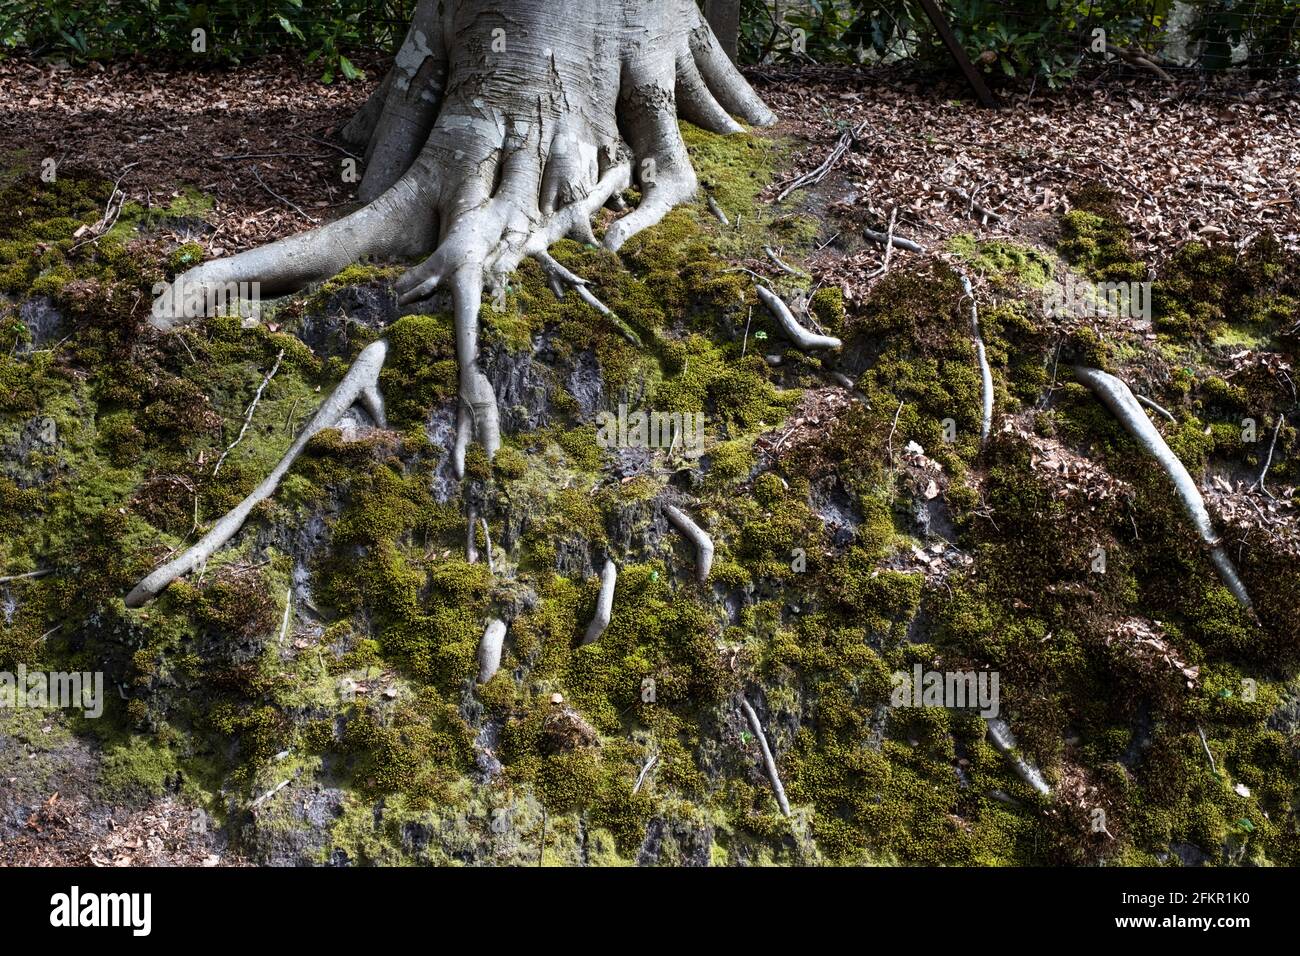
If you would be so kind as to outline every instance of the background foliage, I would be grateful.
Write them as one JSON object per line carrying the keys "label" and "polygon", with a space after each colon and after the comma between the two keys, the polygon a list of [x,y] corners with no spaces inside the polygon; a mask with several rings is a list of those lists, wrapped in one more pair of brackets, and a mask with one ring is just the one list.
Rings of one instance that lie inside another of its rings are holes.
{"label": "background foliage", "polygon": [[[320,63],[324,82],[359,75],[347,55],[392,49],[401,40],[414,0],[241,0],[210,0],[194,4],[182,0],[0,0],[0,56],[9,50],[81,60],[134,56],[193,58],[192,30],[206,30],[209,60],[231,62],[282,50],[302,51],[310,63]],[[1109,43],[1156,52],[1171,38],[1186,46],[1187,65],[1214,71],[1234,66],[1269,72],[1300,66],[1300,0],[1002,0],[940,0],[959,40],[991,78],[1037,77],[1054,86],[1073,78],[1080,69],[1095,63],[1093,30],[1104,29]],[[911,62],[925,68],[952,69],[952,62],[917,0],[741,0],[741,58],[748,62]]]}

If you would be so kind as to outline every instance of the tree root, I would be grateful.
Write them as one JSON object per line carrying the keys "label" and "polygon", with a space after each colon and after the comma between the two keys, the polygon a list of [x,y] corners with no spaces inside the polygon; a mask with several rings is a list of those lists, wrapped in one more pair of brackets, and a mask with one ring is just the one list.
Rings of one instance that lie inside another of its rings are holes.
{"label": "tree root", "polygon": [[479,664],[478,683],[483,684],[491,680],[499,669],[506,631],[506,624],[498,618],[488,620],[478,650],[478,660]]}
{"label": "tree root", "polygon": [[1008,724],[1000,718],[987,718],[988,738],[998,751],[1008,758],[1016,772],[1026,784],[1042,795],[1048,797],[1052,796],[1052,790],[1039,769],[1030,763],[1017,752],[1015,739]]}
{"label": "tree root", "polygon": [[710,574],[714,553],[714,546],[710,536],[682,511],[674,506],[665,504],[664,511],[669,520],[680,532],[692,542],[696,549],[697,557],[696,577],[700,584],[705,584]]}
{"label": "tree root", "polygon": [[797,348],[805,351],[817,349],[840,349],[843,343],[838,338],[812,333],[799,324],[782,299],[776,294],[760,284],[756,289],[759,298],[778,321],[787,335]]}
{"label": "tree root", "polygon": [[312,437],[322,430],[333,426],[355,402],[360,403],[381,428],[385,425],[382,400],[377,387],[379,373],[387,354],[387,340],[379,340],[364,348],[337,387],[321,405],[273,470],[244,500],[220,519],[204,537],[177,557],[155,569],[132,590],[125,600],[127,607],[139,608],[155,598],[176,579],[206,563],[213,554],[233,537],[256,506],[270,497]]}
{"label": "tree root", "polygon": [[1109,409],[1145,451],[1158,461],[1172,481],[1185,511],[1208,550],[1208,554],[1222,581],[1242,606],[1253,610],[1253,604],[1213,525],[1201,494],[1186,468],[1172,451],[1141,407],[1126,383],[1114,376],[1094,368],[1075,365],[1075,374]]}
{"label": "tree root", "polygon": [[771,751],[763,728],[756,713],[743,694],[739,698],[741,707],[758,741],[767,773],[773,788],[775,797],[783,815],[789,817],[791,813],[788,801]]}
{"label": "tree root", "polygon": [[969,299],[971,328],[981,375],[982,389],[981,443],[987,441],[991,430],[994,400],[994,384],[978,320],[977,304],[970,281],[963,273],[960,277],[965,297]]}
{"label": "tree root", "polygon": [[[566,283],[632,340],[636,337],[574,276],[560,273],[545,252],[563,238],[594,243],[591,221],[603,206],[620,206],[619,193],[637,181],[641,203],[606,229],[602,244],[612,252],[696,193],[697,180],[677,123],[679,115],[719,134],[741,130],[728,111],[761,126],[776,121],[721,49],[693,0],[625,0],[611,19],[605,0],[574,0],[561,12],[542,0],[515,0],[507,18],[488,0],[420,0],[390,75],[343,132],[352,142],[366,141],[366,171],[357,196],[367,205],[332,223],[239,255],[202,264],[179,277],[156,304],[154,324],[163,329],[196,316],[188,303],[230,283],[257,281],[268,296],[300,289],[363,259],[424,258],[396,283],[402,306],[423,300],[440,288],[451,291],[460,378],[454,469],[463,478],[467,444],[476,439],[491,458],[500,444],[499,412],[491,384],[478,368],[478,321],[484,288],[496,293],[526,255],[542,260],[557,287]],[[505,52],[487,51],[484,38],[509,33]]]}
{"label": "tree root", "polygon": [[910,252],[924,254],[925,248],[920,244],[908,239],[863,228],[864,237],[883,246],[890,246]]}
{"label": "tree root", "polygon": [[617,567],[612,559],[607,558],[601,574],[601,584],[594,615],[581,642],[584,646],[594,642],[606,631],[611,619],[615,588],[617,579]]}
{"label": "tree root", "polygon": [[778,269],[789,275],[795,276],[799,276],[803,274],[799,270],[782,260],[777,254],[771,246],[764,246],[763,251]]}

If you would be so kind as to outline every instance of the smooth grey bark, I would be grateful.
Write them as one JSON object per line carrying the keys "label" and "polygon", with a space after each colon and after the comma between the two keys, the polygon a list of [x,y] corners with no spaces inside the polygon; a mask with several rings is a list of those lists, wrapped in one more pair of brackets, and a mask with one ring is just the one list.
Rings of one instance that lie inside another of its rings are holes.
{"label": "smooth grey bark", "polygon": [[336,424],[355,402],[361,404],[380,427],[385,425],[383,406],[377,387],[378,377],[387,353],[387,340],[379,340],[364,348],[345,377],[319,408],[269,475],[238,505],[224,516],[196,543],[146,576],[125,598],[126,607],[139,608],[155,598],[177,578],[200,567],[239,530],[254,508],[273,494],[280,482],[314,435]]}
{"label": "smooth grey bark", "polygon": [[601,584],[597,599],[595,611],[583,638],[582,645],[592,644],[607,630],[612,617],[612,609],[617,578],[617,567],[612,559],[607,558],[601,574]]}
{"label": "smooth grey bark", "polygon": [[1186,468],[1170,448],[1144,411],[1127,384],[1117,377],[1095,368],[1075,366],[1076,377],[1096,395],[1147,453],[1155,458],[1171,479],[1184,510],[1206,547],[1210,559],[1224,584],[1243,607],[1254,610],[1251,599],[1215,529],[1200,492]]}
{"label": "smooth grey bark", "polygon": [[835,337],[813,333],[800,324],[780,296],[760,284],[756,289],[757,295],[770,312],[778,321],[786,335],[797,348],[806,351],[818,349],[839,349],[842,345],[841,340]]}
{"label": "smooth grey bark", "polygon": [[704,9],[705,17],[723,49],[733,62],[737,60],[741,13],[741,0],[705,0]]}
{"label": "smooth grey bark", "polygon": [[477,439],[491,457],[500,445],[498,408],[492,386],[479,368],[478,316],[484,290],[498,291],[525,256],[542,259],[552,243],[567,237],[590,242],[592,217],[634,182],[642,192],[639,206],[609,225],[602,242],[611,251],[694,195],[698,184],[677,125],[678,116],[718,133],[741,130],[732,114],[759,126],[776,119],[736,70],[693,0],[459,0],[421,0],[389,76],[343,132],[354,141],[366,140],[367,167],[357,197],[367,204],[347,217],[276,243],[190,269],[160,299],[153,323],[164,330],[187,318],[186,296],[243,281],[258,281],[266,294],[288,292],[330,277],[361,258],[423,257],[396,284],[402,305],[426,299],[441,287],[450,290],[455,318],[460,400],[453,463],[461,476],[469,440]]}

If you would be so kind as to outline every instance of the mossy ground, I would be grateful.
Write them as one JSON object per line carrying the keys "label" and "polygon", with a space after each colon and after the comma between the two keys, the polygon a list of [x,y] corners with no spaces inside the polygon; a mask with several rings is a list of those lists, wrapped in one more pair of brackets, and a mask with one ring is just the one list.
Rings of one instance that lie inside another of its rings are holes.
{"label": "mossy ground", "polygon": [[[391,283],[395,268],[362,266],[274,308],[278,329],[220,317],[168,339],[144,331],[152,283],[192,264],[197,248],[168,241],[145,212],[131,208],[100,243],[73,249],[72,232],[98,217],[108,185],[70,175],[44,185],[33,172],[6,185],[0,201],[24,213],[0,232],[0,289],[16,300],[46,296],[68,321],[61,338],[34,349],[14,306],[0,327],[0,443],[10,467],[0,479],[0,568],[52,573],[4,586],[15,604],[0,630],[0,664],[103,666],[113,687],[106,719],[77,729],[99,742],[106,800],[180,791],[238,830],[253,798],[285,779],[346,792],[320,853],[363,862],[634,862],[655,830],[660,861],[972,864],[1167,860],[1173,844],[1193,844],[1211,857],[1297,863],[1295,741],[1268,721],[1295,675],[1295,643],[1286,624],[1300,581],[1255,544],[1241,554],[1263,624],[1238,609],[1197,550],[1164,481],[1067,369],[1080,358],[1124,370],[1178,416],[1165,434],[1194,473],[1217,464],[1257,468],[1261,448],[1240,441],[1239,418],[1294,413],[1295,397],[1274,374],[1233,370],[1216,344],[1235,332],[1294,360],[1295,270],[1263,239],[1232,269],[1217,248],[1187,247],[1156,278],[1155,346],[1118,328],[1058,329],[1040,315],[1041,287],[1067,265],[1094,279],[1145,277],[1122,223],[1095,189],[1079,195],[1056,252],[959,236],[947,252],[997,285],[999,301],[981,314],[999,417],[1025,426],[979,442],[980,381],[956,272],[938,258],[891,271],[863,304],[847,310],[837,289],[821,289],[809,305],[820,325],[846,342],[841,356],[764,358],[783,338],[732,261],[776,244],[797,263],[818,227],[755,202],[783,155],[779,142],[684,131],[702,184],[741,226],[723,227],[698,204],[680,208],[614,255],[566,241],[554,250],[620,317],[612,323],[571,296],[557,301],[533,265],[520,269],[501,309],[484,306],[484,344],[507,358],[547,348],[550,422],[512,433],[493,464],[473,449],[459,498],[438,495],[444,453],[431,426],[457,382],[449,317],[406,314],[387,329],[391,358],[382,378],[392,429],[359,438],[324,431],[232,545],[145,611],[127,611],[120,598],[141,575],[244,496],[280,456],[310,411],[377,330],[356,328],[336,355],[314,355],[292,331],[350,285]],[[1055,802],[1036,797],[987,741],[978,716],[931,708],[888,709],[891,672],[914,665],[995,669],[1021,746],[1059,788]],[[705,457],[655,449],[642,473],[622,477],[560,373],[586,355],[599,367],[603,403],[706,415]],[[951,545],[972,563],[937,580],[906,563],[914,548],[936,541],[914,522],[917,497],[902,456],[911,441],[938,465]],[[1035,470],[1031,434],[1094,460],[1126,490],[1098,501]],[[829,388],[829,370],[850,374],[860,399],[778,456],[771,446],[800,402]],[[1159,620],[1166,641],[1199,675],[1192,688],[1108,640],[1118,619]],[[718,545],[714,573],[701,588],[688,547],[656,524],[655,499],[681,493]],[[781,817],[734,699],[741,692],[761,711],[796,814]],[[621,565],[612,623],[598,643],[577,646],[596,599],[594,572],[610,553]],[[488,614],[509,616],[511,632],[497,677],[477,687],[475,651]],[[464,499],[477,503],[497,551],[496,573],[464,561]],[[255,815],[254,835],[307,826],[275,797]],[[1296,429],[1285,427],[1272,471],[1279,489],[1297,476]],[[281,359],[240,445],[213,471],[276,357]],[[848,530],[827,525],[826,500],[853,516]],[[1107,811],[1106,835],[1080,821],[1098,806]],[[1219,759],[1217,776],[1202,757],[1199,728]],[[1098,544],[1110,557],[1104,576],[1089,570]],[[323,533],[314,546],[298,533],[314,521]]]}

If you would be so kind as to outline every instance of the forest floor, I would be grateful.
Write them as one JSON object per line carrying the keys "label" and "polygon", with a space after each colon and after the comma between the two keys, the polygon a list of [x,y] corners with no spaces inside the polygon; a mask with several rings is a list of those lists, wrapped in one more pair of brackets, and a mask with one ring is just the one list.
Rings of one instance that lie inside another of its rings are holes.
{"label": "forest floor", "polygon": [[[0,727],[0,863],[237,865],[313,861],[591,861],[1216,862],[1300,860],[1295,773],[1300,761],[1292,610],[1300,549],[1300,445],[1293,368],[1300,317],[1294,269],[1300,247],[1300,121],[1296,94],[1272,86],[1168,89],[1147,76],[1010,99],[1001,111],[979,110],[958,86],[808,67],[755,72],[754,86],[778,115],[779,163],[757,184],[729,182],[745,151],[707,137],[691,141],[705,190],[719,199],[735,229],[690,212],[629,247],[626,283],[600,255],[570,250],[636,322],[646,290],[675,304],[636,328],[655,343],[652,361],[578,332],[520,283],[532,317],[488,331],[524,407],[507,457],[462,491],[486,503],[512,582],[484,582],[475,567],[446,564],[457,521],[416,431],[445,439],[441,363],[404,354],[447,343],[418,316],[397,317],[383,269],[299,297],[245,337],[221,325],[165,345],[122,331],[141,302],[110,287],[120,261],[107,249],[99,286],[55,285],[47,268],[30,285],[78,323],[50,377],[19,333],[0,382],[5,508],[41,516],[30,535],[0,522],[0,575],[31,570],[50,539],[70,549],[57,563],[80,582],[76,599],[47,577],[8,602],[0,654],[32,651],[72,607],[89,622],[68,653],[111,655],[130,730],[95,742],[58,717]],[[368,84],[321,86],[313,72],[274,59],[209,73],[0,61],[0,190],[49,158],[87,182],[121,183],[146,250],[175,267],[286,237],[349,207],[351,157],[332,136],[366,97]],[[400,360],[386,389],[408,428],[318,449],[233,560],[144,612],[125,612],[115,590],[180,540],[245,493],[359,342],[354,317],[389,320]],[[1170,497],[1066,369],[1072,354],[1114,370],[1168,409],[1167,438],[1196,474],[1257,599],[1258,618],[1233,607],[1160,501]],[[1045,809],[984,742],[982,723],[881,716],[881,675],[917,663],[998,667],[1025,752],[1047,770],[1061,800]],[[613,463],[580,443],[590,426],[580,354],[589,345],[601,363],[600,394],[701,400],[717,427],[704,465]],[[1048,322],[1039,314],[1044,284],[1065,275],[1157,282],[1157,320],[1105,316],[1085,329]],[[717,592],[692,593],[647,500],[692,494],[719,541]],[[462,676],[473,651],[426,635],[469,632],[443,594],[515,614],[504,676],[471,694]],[[741,275],[799,294],[807,320],[846,340],[842,362],[783,353]],[[592,601],[592,574],[605,547],[627,561],[618,601],[637,601],[594,654],[567,646]],[[997,436],[980,447],[974,357],[956,275],[972,276],[997,381]],[[724,703],[740,687],[756,704],[797,809],[788,825],[775,816],[749,728]],[[253,435],[220,483],[210,468],[277,353],[289,356]],[[110,381],[127,348],[146,353],[148,406],[132,410]],[[669,704],[629,718],[637,693],[615,683],[652,666]],[[0,276],[71,242],[3,246],[19,229],[0,228]],[[1118,568],[1104,586],[1078,571],[1093,541],[1104,541]],[[306,514],[350,546],[326,557],[292,525]],[[322,310],[347,333],[296,350],[285,329],[306,338]],[[58,465],[35,456],[44,413],[59,418]],[[226,691],[190,726],[184,690],[205,684]],[[391,504],[400,534],[349,509],[361,498]],[[342,674],[371,701],[336,711],[331,684]],[[784,565],[805,534],[814,571],[801,585]],[[925,252],[883,251],[862,229],[917,241]],[[558,368],[577,399],[530,396]],[[516,821],[513,844],[486,822],[499,799]],[[102,516],[61,487],[85,471]],[[517,345],[533,336],[555,369],[539,372]],[[43,507],[23,494],[50,485],[71,500]],[[767,243],[802,274],[791,280],[761,248]],[[964,437],[949,449],[938,423],[948,415]],[[61,527],[94,519],[100,543]],[[681,250],[707,248],[720,264],[703,268]],[[1098,806],[1111,813],[1109,828],[1083,832]],[[683,635],[708,632],[719,645],[681,647]],[[1271,491],[1253,486],[1268,446]],[[835,155],[822,178],[776,199]],[[1249,416],[1263,443],[1235,438]],[[599,760],[569,738],[601,739]],[[1260,702],[1233,692],[1258,677]],[[58,214],[93,223],[90,207]],[[233,758],[212,737],[241,741]]]}

